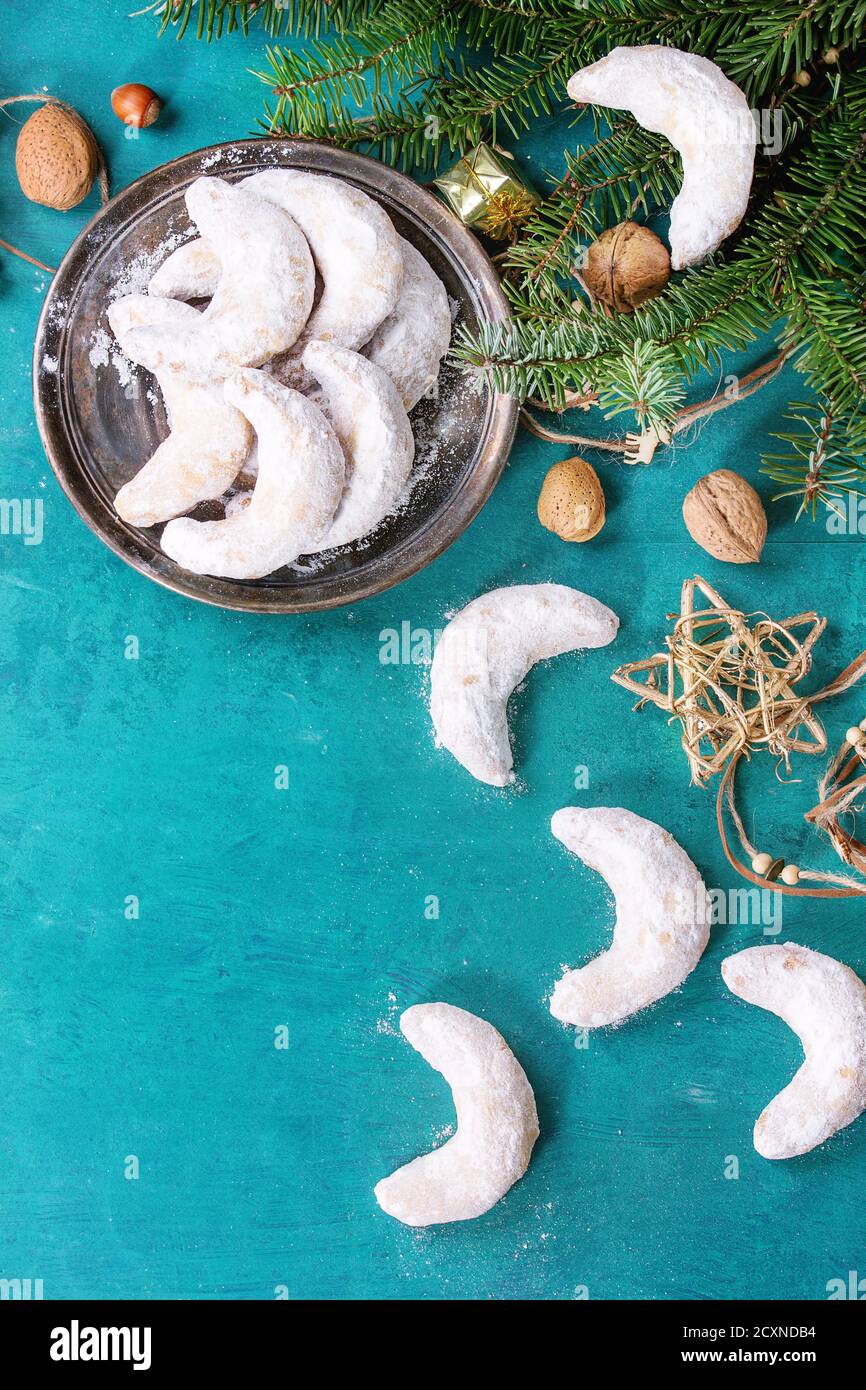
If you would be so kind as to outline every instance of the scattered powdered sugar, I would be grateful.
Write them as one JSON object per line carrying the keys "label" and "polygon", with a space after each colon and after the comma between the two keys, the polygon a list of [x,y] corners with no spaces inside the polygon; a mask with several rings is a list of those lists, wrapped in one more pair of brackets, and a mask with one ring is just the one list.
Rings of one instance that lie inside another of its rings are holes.
{"label": "scattered powdered sugar", "polygon": [[[109,291],[108,304],[129,295],[145,293],[152,275],[167,255],[194,235],[194,227],[170,231],[158,246],[149,250],[143,250],[129,260]],[[88,356],[93,369],[109,368],[114,370],[121,386],[126,389],[137,380],[139,375],[136,365],[124,354],[110,329],[101,319],[92,331]],[[51,318],[59,323],[66,314],[66,300],[58,300],[52,307]],[[145,393],[148,403],[155,408],[161,399],[152,385]],[[50,369],[43,363],[44,371]]]}
{"label": "scattered powdered sugar", "polygon": [[130,385],[136,375],[135,366],[123,353],[109,329],[99,324],[92,334],[89,356],[90,365],[97,369],[109,366],[113,368],[122,386],[126,387]]}
{"label": "scattered powdered sugar", "polygon": [[47,316],[47,322],[51,328],[56,329],[62,327],[67,317],[69,305],[67,297],[61,296],[51,301]]}
{"label": "scattered powdered sugar", "polygon": [[89,358],[91,365],[95,368],[106,366],[110,364],[112,338],[104,327],[100,326],[94,330],[91,340],[91,347]]}
{"label": "scattered powdered sugar", "polygon": [[122,273],[112,286],[109,297],[109,303],[131,294],[146,292],[149,281],[158,267],[168,255],[195,235],[195,229],[191,226],[168,233],[157,247],[147,250],[142,250],[127,263]]}
{"label": "scattered powdered sugar", "polygon": [[376,1026],[377,1033],[396,1037],[400,1036],[400,1031],[397,1025],[397,1018],[399,1011],[399,1006],[396,994],[393,990],[389,990],[387,997],[387,1007],[385,1015],[378,1020]]}
{"label": "scattered powdered sugar", "polygon": [[226,164],[230,166],[237,166],[245,161],[248,152],[241,146],[235,144],[221,146],[203,155],[199,162],[199,169],[204,172],[212,169],[219,164]]}

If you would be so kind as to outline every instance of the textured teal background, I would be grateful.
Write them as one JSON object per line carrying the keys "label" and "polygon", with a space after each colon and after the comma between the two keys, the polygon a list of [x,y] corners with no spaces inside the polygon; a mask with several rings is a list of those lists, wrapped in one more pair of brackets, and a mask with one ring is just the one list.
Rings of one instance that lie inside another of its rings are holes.
{"label": "textured teal background", "polygon": [[[762,939],[760,922],[721,925],[686,988],[620,1029],[594,1034],[586,1051],[547,1013],[545,999],[564,962],[575,964],[605,945],[613,918],[605,886],[550,837],[549,815],[562,804],[620,804],[665,823],[716,887],[736,887],[716,842],[710,794],[690,788],[674,731],[608,682],[613,665],[655,650],[684,578],[699,569],[734,602],[762,604],[779,617],[814,605],[832,618],[815,670],[816,685],[863,647],[863,538],[832,537],[767,499],[771,533],[760,568],[719,566],[690,543],[680,516],[681,497],[698,476],[722,464],[740,469],[769,497],[756,462],[788,399],[803,389],[790,375],[641,470],[600,461],[610,520],[591,546],[566,546],[540,528],[533,512],[543,471],[568,451],[521,436],[496,495],[458,544],[413,581],[357,608],[303,618],[248,617],[198,606],[162,590],[116,560],[83,526],[56,486],[41,450],[30,406],[30,348],[47,276],[0,252],[0,497],[42,497],[46,529],[41,547],[0,536],[0,823],[2,834],[0,1277],[42,1278],[46,1297],[383,1298],[599,1298],[825,1298],[828,1280],[866,1269],[865,1120],[803,1159],[771,1165],[752,1150],[753,1119],[799,1063],[798,1041],[780,1021],[729,996],[718,973],[724,954]],[[36,25],[12,21],[2,59],[7,93],[46,88],[80,108],[105,144],[116,187],[188,149],[248,133],[259,110],[258,38],[211,45],[157,41],[148,18],[127,19],[125,3],[79,8],[48,0]],[[513,715],[522,790],[504,795],[480,786],[431,742],[422,666],[380,664],[383,628],[441,626],[444,613],[493,585],[554,579],[588,589],[622,615],[616,647],[559,660],[531,677]],[[371,1196],[376,1180],[430,1145],[453,1116],[446,1086],[397,1035],[398,1012],[413,1002],[446,999],[490,1018],[514,1047],[535,1086],[543,1133],[527,1177],[480,1221],[416,1234],[382,1215]],[[806,863],[835,862],[801,818],[812,801],[820,760],[800,760],[801,784],[782,786],[762,759],[743,780],[756,843]],[[54,265],[94,207],[58,214],[26,204],[14,181],[14,120],[0,116],[0,234]],[[827,951],[866,972],[863,905],[785,902],[782,936]],[[149,81],[169,102],[161,124],[131,141],[109,110],[109,89],[124,80]],[[561,170],[567,120],[543,121],[519,149],[529,167]],[[832,744],[865,710],[866,690],[824,707]],[[572,790],[576,765],[589,767],[589,791]],[[140,898],[140,920],[124,918],[127,895]],[[277,765],[289,767],[289,790],[275,790]],[[424,918],[429,894],[440,898],[439,920]],[[739,1179],[724,1178],[727,1156],[739,1158]],[[273,1046],[279,1025],[289,1027],[289,1049]],[[138,637],[139,660],[124,658],[128,636]],[[128,1155],[141,1164],[137,1181],[124,1177]]]}

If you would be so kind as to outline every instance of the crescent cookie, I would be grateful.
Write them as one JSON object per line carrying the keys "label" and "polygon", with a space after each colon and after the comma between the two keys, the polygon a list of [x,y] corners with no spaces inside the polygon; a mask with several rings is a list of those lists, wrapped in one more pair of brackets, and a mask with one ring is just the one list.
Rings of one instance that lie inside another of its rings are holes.
{"label": "crescent cookie", "polygon": [[616,920],[611,947],[580,969],[567,971],[554,988],[549,1010],[555,1018],[583,1029],[620,1022],[677,989],[697,965],[708,943],[712,904],[696,867],[668,830],[623,808],[597,807],[589,808],[567,807],[555,812],[550,827],[558,840],[604,878],[615,896]]}
{"label": "crescent cookie", "polygon": [[326,549],[346,544],[368,534],[393,510],[411,470],[414,457],[414,441],[408,417],[392,380],[379,368],[356,353],[325,342],[313,341],[304,349],[303,365],[323,387],[322,407],[340,441],[346,462],[346,487],[335,517],[320,547]]}
{"label": "crescent cookie", "polygon": [[[385,211],[370,196],[336,178],[294,170],[271,169],[242,180],[238,188],[266,200],[292,216],[306,237],[324,284],[322,295],[307,323],[293,363],[294,373],[304,343],[319,338],[356,351],[368,340],[380,323],[394,311],[402,288],[403,262],[399,237]],[[169,256],[151,280],[151,290],[187,298],[216,294],[221,268],[209,242],[192,241],[185,244]]]}
{"label": "crescent cookie", "polygon": [[387,373],[397,388],[406,410],[410,411],[437,380],[441,362],[450,344],[452,329],[450,306],[445,288],[424,257],[411,243],[400,237],[403,272],[402,290],[393,311],[379,325],[363,349],[364,356]]}
{"label": "crescent cookie", "polygon": [[394,310],[402,288],[403,264],[399,238],[388,216],[376,201],[353,186],[335,178],[293,170],[270,169],[245,179],[244,186],[289,212],[306,236],[324,283],[323,293],[302,335],[301,344],[316,338],[355,350],[366,342],[380,322]]}
{"label": "crescent cookie", "polygon": [[550,584],[518,585],[493,590],[472,601],[448,623],[436,647],[431,669],[430,711],[438,744],[444,746],[476,779],[494,786],[505,786],[514,780],[507,714],[509,696],[537,662],[580,648],[605,646],[615,638],[620,620],[611,610],[591,596],[566,586]]}
{"label": "crescent cookie", "polygon": [[148,285],[148,294],[182,300],[212,298],[217,286],[220,272],[219,261],[209,242],[203,238],[196,238],[185,243],[166,258],[150,279]]}
{"label": "crescent cookie", "polygon": [[251,501],[246,507],[219,521],[199,522],[187,517],[168,523],[162,535],[163,552],[191,572],[241,580],[260,579],[293,562],[299,555],[319,549],[343,491],[345,466],[341,448],[327,419],[312,401],[280,385],[262,371],[244,370],[227,379],[224,389],[227,401],[247,417],[257,434],[259,469]]}
{"label": "crescent cookie", "polygon": [[310,249],[301,230],[286,212],[248,189],[214,178],[199,178],[187,189],[186,202],[191,217],[214,250],[221,270],[211,302],[193,325],[177,326],[157,325],[141,331],[149,335],[149,356],[168,365],[180,365],[203,376],[224,375],[238,367],[259,365],[292,347],[307,322],[313,304],[315,275]]}
{"label": "crescent cookie", "polygon": [[751,188],[757,135],[754,120],[743,92],[708,58],[663,45],[616,47],[607,56],[572,75],[566,87],[572,100],[628,110],[645,129],[666,136],[682,157],[684,182],[670,210],[671,267],[676,271],[697,262],[716,249],[738,225],[745,213]]}
{"label": "crescent cookie", "polygon": [[433,1068],[442,1074],[452,1089],[458,1124],[456,1134],[439,1148],[404,1165],[375,1186],[375,1196],[380,1208],[403,1223],[415,1227],[473,1219],[490,1210],[525,1173],[539,1129],[534,1094],[521,1065],[495,1027],[467,1011],[442,1002],[409,1007],[400,1018],[400,1028],[409,1042]]}
{"label": "crescent cookie", "polygon": [[126,356],[155,373],[163,398],[171,432],[140,471],[120,489],[114,501],[119,517],[137,527],[149,527],[184,513],[202,501],[220,497],[235,479],[248,453],[253,434],[247,420],[224,399],[221,385],[189,375],[183,367],[170,367],[151,358],[143,328],[155,324],[187,324],[199,318],[196,310],[177,301],[133,294],[114,302],[108,309],[108,321]]}
{"label": "crescent cookie", "polygon": [[754,1147],[766,1159],[783,1159],[807,1153],[858,1118],[866,1108],[866,987],[857,975],[838,960],[793,943],[748,948],[725,959],[720,970],[727,987],[737,996],[779,1016],[800,1038],[806,1058],[792,1080],[760,1114],[754,1128]]}

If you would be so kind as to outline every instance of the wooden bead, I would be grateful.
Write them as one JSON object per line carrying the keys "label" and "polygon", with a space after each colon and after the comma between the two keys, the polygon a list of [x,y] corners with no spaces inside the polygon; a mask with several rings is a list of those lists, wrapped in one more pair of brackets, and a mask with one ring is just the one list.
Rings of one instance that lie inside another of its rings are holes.
{"label": "wooden bead", "polygon": [[780,876],[783,883],[790,886],[796,885],[799,881],[800,871],[797,865],[793,864],[786,864],[782,870]]}
{"label": "wooden bead", "polygon": [[866,733],[860,728],[856,726],[851,726],[846,733],[846,740],[853,748],[866,740]]}
{"label": "wooden bead", "polygon": [[753,858],[751,867],[755,873],[762,876],[765,875],[773,862],[772,856],[767,853],[759,853]]}

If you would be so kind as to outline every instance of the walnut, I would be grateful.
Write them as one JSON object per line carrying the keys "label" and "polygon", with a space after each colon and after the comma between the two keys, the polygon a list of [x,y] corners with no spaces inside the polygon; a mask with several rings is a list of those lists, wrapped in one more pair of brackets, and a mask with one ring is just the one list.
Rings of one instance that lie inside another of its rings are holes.
{"label": "walnut", "polygon": [[688,530],[693,539],[714,558],[731,563],[755,563],[760,559],[767,532],[767,519],[760,497],[747,481],[735,472],[722,469],[711,473],[700,479],[686,496],[683,505],[683,516]]}
{"label": "walnut", "polygon": [[584,282],[594,297],[621,312],[629,312],[661,293],[669,279],[671,271],[670,254],[662,241],[649,229],[631,221],[625,221],[605,231],[588,249],[583,270]]}

